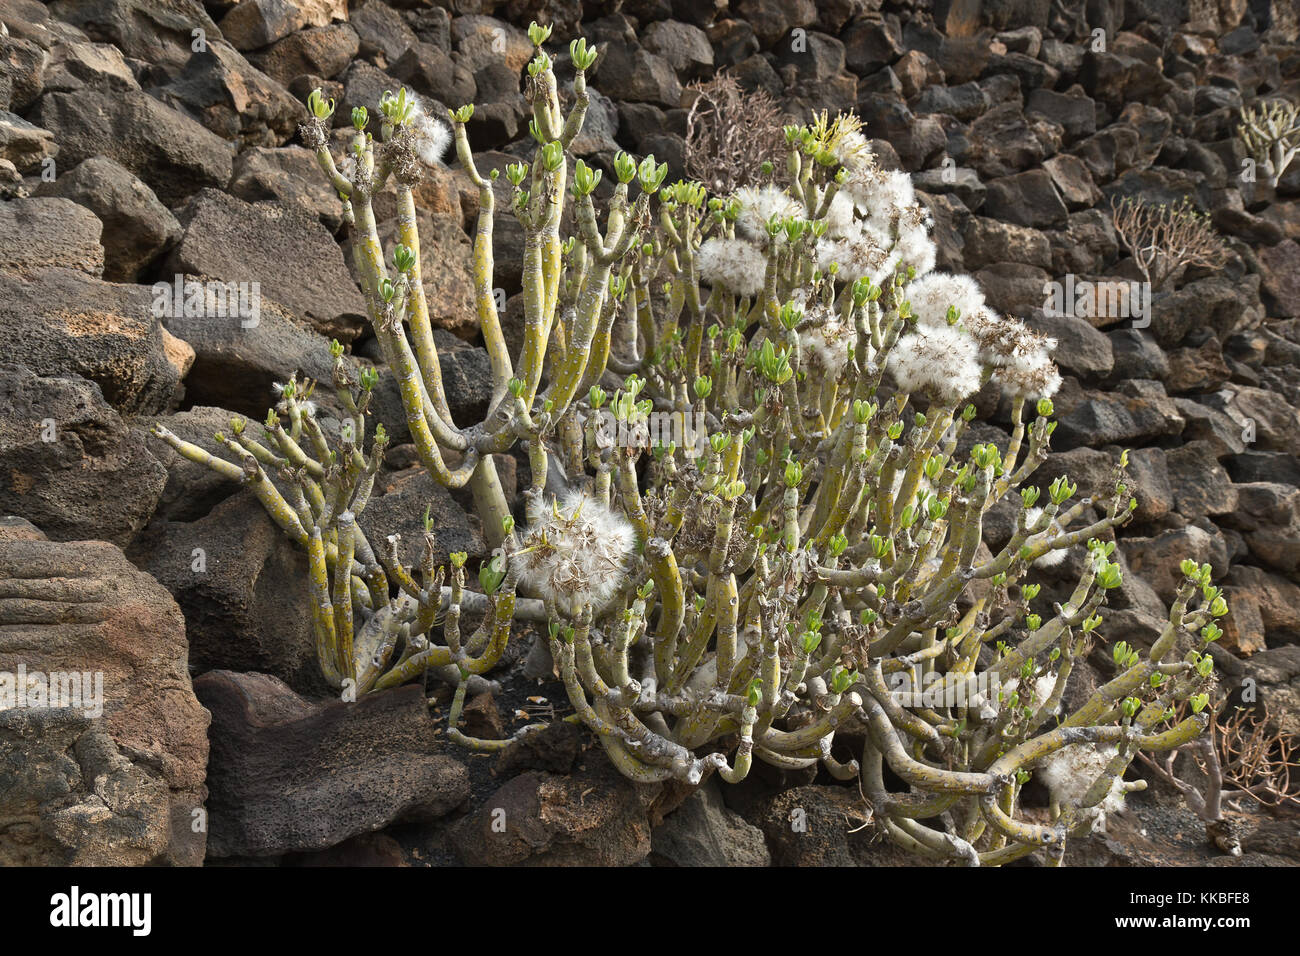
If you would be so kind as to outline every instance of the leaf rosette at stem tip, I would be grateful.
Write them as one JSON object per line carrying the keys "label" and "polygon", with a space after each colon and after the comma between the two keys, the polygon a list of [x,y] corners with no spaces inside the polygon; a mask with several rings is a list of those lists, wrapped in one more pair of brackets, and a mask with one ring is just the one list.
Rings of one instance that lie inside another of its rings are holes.
{"label": "leaf rosette at stem tip", "polygon": [[[385,93],[373,135],[357,103],[346,157],[336,161],[321,130],[334,105],[312,96],[309,147],[346,205],[352,252],[382,362],[391,372],[416,451],[432,477],[448,489],[469,488],[490,549],[437,561],[439,526],[431,513],[419,541],[371,540],[360,525],[389,439],[367,421],[378,373],[336,348],[332,407],[347,427],[325,429],[309,383],[289,380],[265,421],[221,434],[215,455],[156,427],[179,453],[247,486],[308,556],[307,602],[321,670],[332,684],[373,692],[430,675],[456,686],[448,736],[466,747],[494,751],[536,729],[532,724],[501,741],[468,737],[459,726],[464,695],[490,688],[509,637],[529,621],[573,712],[618,770],[635,781],[743,781],[757,760],[783,770],[823,770],[869,802],[876,831],[925,859],[1000,866],[1090,831],[1135,783],[1124,778],[1134,754],[1175,749],[1205,732],[1216,689],[1209,648],[1228,609],[1207,565],[1186,562],[1162,632],[1147,648],[1110,640],[1105,601],[1125,585],[1113,533],[1133,516],[1126,456],[1118,456],[1109,492],[1082,499],[1069,476],[1034,482],[1054,432],[1055,342],[991,308],[973,279],[937,271],[931,221],[906,175],[881,168],[856,117],[823,115],[787,129],[786,178],[777,183],[755,165],[746,187],[714,196],[700,182],[668,180],[668,164],[619,152],[603,172],[569,153],[589,105],[584,73],[598,54],[581,40],[569,45],[573,90],[562,110],[546,27],[534,26],[527,87],[532,154],[504,166],[509,210],[522,226],[521,334],[509,349],[495,302],[494,171],[481,171],[468,141],[469,105],[449,114],[456,157],[480,197],[473,247],[473,302],[490,368],[491,398],[477,422],[453,420],[423,281],[414,192],[421,171],[414,128],[428,121],[418,100],[401,90]],[[971,444],[975,395],[991,383],[1001,391],[1007,437]],[[507,500],[495,461],[518,450],[530,465],[518,500]],[[1090,694],[1081,671],[1096,641],[1108,642],[1112,674]],[[391,185],[396,194],[396,235],[385,245],[371,198]],[[994,545],[984,526],[994,508],[1012,514],[1010,536]],[[1025,812],[1034,778],[1046,783],[1052,804]]]}

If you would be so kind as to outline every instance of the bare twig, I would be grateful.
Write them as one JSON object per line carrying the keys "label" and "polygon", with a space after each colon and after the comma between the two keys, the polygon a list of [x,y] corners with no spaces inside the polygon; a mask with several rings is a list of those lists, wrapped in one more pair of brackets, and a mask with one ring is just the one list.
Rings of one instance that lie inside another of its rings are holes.
{"label": "bare twig", "polygon": [[1215,739],[1218,755],[1222,762],[1224,784],[1263,805],[1271,807],[1285,805],[1300,806],[1300,751],[1293,737],[1278,730],[1270,730],[1267,710],[1261,705],[1261,715],[1257,719],[1249,709],[1239,707],[1234,717],[1215,724]]}
{"label": "bare twig", "polygon": [[1112,203],[1112,218],[1118,237],[1130,253],[1153,291],[1158,291],[1177,281],[1187,267],[1194,265],[1214,267],[1222,264],[1227,255],[1227,249],[1222,240],[1214,231],[1207,217],[1197,212],[1186,198],[1174,205],[1137,203],[1129,196],[1116,203]]}
{"label": "bare twig", "polygon": [[721,72],[708,82],[694,86],[698,95],[688,114],[685,165],[688,175],[704,183],[711,192],[723,194],[758,181],[762,162],[770,161],[778,175],[784,174],[784,118],[776,101],[764,90],[745,92],[731,75]]}

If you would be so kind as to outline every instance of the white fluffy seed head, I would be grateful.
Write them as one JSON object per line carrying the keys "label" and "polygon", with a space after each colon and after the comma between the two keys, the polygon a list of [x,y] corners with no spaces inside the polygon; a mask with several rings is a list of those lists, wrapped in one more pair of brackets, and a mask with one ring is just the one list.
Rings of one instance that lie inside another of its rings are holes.
{"label": "white fluffy seed head", "polygon": [[895,250],[898,255],[900,264],[905,267],[910,266],[918,277],[931,272],[935,268],[937,251],[934,243],[929,237],[929,220],[924,217],[916,221],[900,221],[898,228],[898,237],[895,244]]}
{"label": "white fluffy seed head", "polygon": [[1051,357],[1058,343],[1054,338],[1035,332],[1018,320],[998,315],[986,307],[963,318],[963,323],[979,345],[981,360],[995,369],[993,378],[1010,394],[1033,400],[1052,397],[1063,381]]}
{"label": "white fluffy seed head", "polygon": [[945,404],[956,404],[980,389],[982,382],[982,368],[978,359],[978,349],[973,339],[961,329],[945,325],[941,327],[919,326],[913,331],[900,337],[889,355],[888,367],[900,389],[908,393],[922,392]]}
{"label": "white fluffy seed head", "polygon": [[763,289],[768,257],[756,246],[747,240],[712,237],[701,244],[696,253],[696,261],[701,277],[708,282],[724,285],[729,291],[742,296],[756,296]]}
{"label": "white fluffy seed head", "polygon": [[599,614],[625,584],[636,542],[635,530],[625,518],[577,491],[571,491],[558,500],[521,537],[522,549],[511,557],[520,570],[521,579],[534,588],[541,598],[552,601],[565,616],[576,617],[585,605],[590,604],[594,614]]}
{"label": "white fluffy seed head", "polygon": [[912,281],[903,292],[919,327],[927,328],[948,327],[947,315],[950,307],[956,308],[962,317],[984,310],[985,304],[984,297],[977,282],[969,276],[938,272],[931,272]]}
{"label": "white fluffy seed head", "polygon": [[865,222],[856,222],[853,227],[837,238],[825,237],[818,241],[816,248],[817,264],[819,269],[827,271],[832,263],[838,264],[837,280],[853,281],[864,276],[869,277],[874,284],[880,285],[892,274],[898,263],[898,254],[892,250],[889,238]]}
{"label": "white fluffy seed head", "polygon": [[868,169],[876,165],[874,155],[868,139],[860,130],[844,131],[830,148],[837,161],[848,168],[851,174],[856,171]]}
{"label": "white fluffy seed head", "polygon": [[[1048,788],[1054,801],[1064,806],[1076,807],[1095,781],[1104,773],[1107,766],[1117,753],[1116,747],[1109,745],[1074,744],[1061,749],[1043,760],[1037,770],[1038,777]],[[1119,775],[1112,783],[1110,790],[1100,805],[1101,813],[1115,812],[1123,808],[1124,789]]]}
{"label": "white fluffy seed head", "polygon": [[409,124],[413,134],[413,140],[417,155],[427,165],[433,166],[441,162],[452,140],[452,134],[449,126],[430,116],[423,101],[416,96]]}
{"label": "white fluffy seed head", "polygon": [[804,322],[799,331],[800,348],[804,359],[824,372],[826,378],[832,381],[837,380],[847,365],[849,348],[856,341],[856,330],[831,309],[820,304],[805,312]]}
{"label": "white fluffy seed head", "polygon": [[[1056,684],[1057,674],[1044,674],[1036,679],[1034,685],[1035,704],[1040,707],[1047,702]],[[1060,714],[1061,704],[1059,700],[1051,713]]]}
{"label": "white fluffy seed head", "polygon": [[1048,353],[1044,351],[1026,357],[1016,363],[997,368],[993,376],[1011,394],[1034,400],[1052,397],[1059,389],[1062,383],[1062,377]]}
{"label": "white fluffy seed head", "polygon": [[856,223],[854,203],[851,197],[845,192],[841,190],[833,196],[825,217],[827,225],[827,236],[833,238],[840,238],[856,231]]}
{"label": "white fluffy seed head", "polygon": [[779,220],[791,217],[803,219],[806,215],[803,205],[775,185],[768,184],[760,187],[742,187],[734,192],[734,198],[740,201],[740,210],[736,222],[737,233],[756,242],[764,243],[768,241],[767,222],[774,216]]}
{"label": "white fluffy seed head", "polygon": [[860,214],[887,227],[903,210],[915,204],[915,194],[910,175],[900,171],[886,171],[874,165],[852,170],[843,188],[853,199]]}
{"label": "white fluffy seed head", "polygon": [[[1046,529],[1027,538],[1025,544],[1031,546],[1040,544],[1047,540],[1051,540],[1061,535],[1065,531],[1058,519],[1054,517],[1050,521]],[[1069,549],[1062,548],[1047,551],[1033,562],[1033,566],[1048,568],[1060,565],[1066,558]],[[1045,510],[1040,507],[1034,507],[1026,510],[1025,528],[1033,528],[1038,522]]]}

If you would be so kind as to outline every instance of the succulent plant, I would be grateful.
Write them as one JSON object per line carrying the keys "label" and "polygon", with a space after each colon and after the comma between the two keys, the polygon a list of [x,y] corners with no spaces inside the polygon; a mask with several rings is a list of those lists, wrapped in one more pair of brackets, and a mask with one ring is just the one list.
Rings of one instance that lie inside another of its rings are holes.
{"label": "succulent plant", "polygon": [[[528,70],[533,160],[506,168],[513,212],[525,228],[523,349],[509,356],[493,296],[493,177],[479,173],[465,132],[472,106],[450,114],[450,135],[403,92],[384,96],[377,141],[356,109],[351,160],[342,168],[328,152],[329,105],[316,95],[302,135],[347,206],[362,285],[386,364],[396,376],[416,447],[431,475],[450,488],[468,484],[497,551],[470,588],[464,553],[436,568],[430,539],[418,569],[403,565],[394,540],[376,549],[358,527],[388,437],[364,437],[375,373],[357,374],[336,344],[334,387],[349,417],[337,443],[326,439],[304,385],[289,381],[257,440],[242,423],[221,437],[229,462],[157,429],[182,454],[247,484],[311,559],[308,592],[322,670],[334,684],[369,693],[433,672],[455,684],[451,735],[473,749],[499,749],[510,742],[469,738],[456,727],[471,679],[494,668],[517,620],[535,620],[573,710],[622,773],[637,781],[744,779],[756,758],[784,769],[822,766],[837,779],[857,781],[879,831],[923,857],[1000,865],[1047,846],[1058,863],[1067,834],[1085,832],[1134,784],[1122,777],[1136,751],[1177,748],[1206,728],[1204,696],[1215,682],[1206,649],[1226,608],[1205,567],[1188,561],[1164,631],[1147,651],[1116,643],[1113,677],[1068,714],[1061,706],[1071,671],[1105,629],[1100,608],[1123,579],[1111,532],[1133,513],[1122,456],[1106,497],[1080,500],[1068,478],[1032,486],[1054,430],[1055,342],[990,309],[973,279],[937,272],[929,219],[906,174],[880,169],[855,116],[822,117],[784,131],[789,150],[783,179],[711,197],[699,182],[667,182],[665,165],[622,154],[604,171],[566,154],[583,121],[593,49],[573,43],[573,109],[562,113],[544,29],[531,30],[537,53]],[[424,296],[412,188],[426,159],[449,137],[480,198],[474,255],[478,316],[495,386],[487,416],[465,428],[451,420]],[[1000,387],[1013,429],[1007,446],[967,442],[974,393],[992,381]],[[521,515],[510,512],[491,459],[523,442],[532,468]],[[399,245],[384,253],[370,199],[391,178],[398,188]],[[1051,603],[1033,577],[1077,549],[1078,584]],[[1020,789],[1037,771],[1053,793],[1051,822],[1028,823],[1020,809]],[[1015,530],[996,554],[983,543],[984,517],[1002,500],[1014,504]],[[862,752],[849,758],[832,747],[843,728],[856,729]],[[700,422],[707,440],[690,441],[687,424]],[[907,789],[889,789],[885,766]]]}

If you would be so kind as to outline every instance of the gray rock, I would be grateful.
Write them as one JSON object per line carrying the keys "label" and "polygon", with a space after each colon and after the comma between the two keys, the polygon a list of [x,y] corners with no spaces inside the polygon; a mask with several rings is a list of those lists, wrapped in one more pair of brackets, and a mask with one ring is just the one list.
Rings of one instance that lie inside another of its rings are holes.
{"label": "gray rock", "polygon": [[342,203],[323,174],[313,153],[301,146],[287,146],[276,149],[256,147],[242,151],[235,162],[234,173],[228,191],[233,195],[248,202],[272,202],[287,207],[295,207],[317,218],[332,233],[337,232],[343,221]]}
{"label": "gray rock", "polygon": [[952,116],[964,122],[972,122],[990,107],[989,97],[977,83],[971,82],[950,87],[939,85],[927,87],[909,104],[916,114],[939,113]]}
{"label": "gray rock", "polygon": [[60,176],[52,184],[43,184],[38,194],[64,197],[89,209],[103,224],[103,275],[106,280],[117,282],[134,282],[180,235],[180,223],[149,188],[124,167],[108,157],[92,157]]}
{"label": "gray rock", "polygon": [[1228,559],[1222,540],[1196,524],[1187,525],[1149,537],[1126,537],[1123,545],[1130,567],[1148,581],[1166,604],[1172,603],[1183,578],[1179,565],[1182,560],[1189,558],[1200,564],[1210,562],[1216,579],[1227,573]]}
{"label": "gray rock", "polygon": [[1094,275],[1104,270],[1106,264],[1114,261],[1119,246],[1115,237],[1115,228],[1109,217],[1099,209],[1085,209],[1070,214],[1064,230],[1047,232],[1048,241],[1052,244],[1052,270],[1058,275],[1074,274],[1078,276]]}
{"label": "gray rock", "polygon": [[40,169],[44,160],[57,154],[58,148],[52,133],[28,122],[15,114],[0,110],[0,158],[8,161],[21,173],[29,173]]}
{"label": "gray rock", "polygon": [[1152,294],[1152,333],[1160,345],[1166,348],[1177,347],[1194,330],[1209,328],[1222,338],[1247,325],[1253,316],[1258,314],[1258,275],[1249,275],[1236,280],[1220,274],[1190,282],[1177,291]]}
{"label": "gray rock", "polygon": [[[517,776],[496,790],[479,808],[450,827],[449,842],[462,864],[474,866],[557,866],[572,865],[627,866],[641,862],[651,853],[649,806],[662,789],[660,784],[636,784],[624,777],[603,759],[588,761],[586,769],[565,777],[533,770]],[[493,825],[504,813],[504,831]]]}
{"label": "gray rock", "polygon": [[771,858],[761,831],[725,806],[716,781],[710,778],[652,832],[652,862],[660,865],[687,866],[770,866]]}
{"label": "gray rock", "polygon": [[190,116],[225,140],[237,140],[246,145],[277,146],[284,144],[295,134],[298,124],[307,118],[307,109],[279,83],[250,64],[234,47],[222,42],[209,42],[203,50],[194,54],[176,76],[155,91],[161,100],[182,113]]}
{"label": "gray rock", "polygon": [[199,0],[54,0],[49,5],[50,11],[57,19],[81,28],[96,40],[113,44],[127,57],[148,63],[180,65],[192,54],[193,30],[200,29],[208,41],[222,39],[222,32],[212,20]]}
{"label": "gray rock", "polygon": [[1258,249],[1255,254],[1260,267],[1262,291],[1267,295],[1265,300],[1269,307],[1269,315],[1291,318],[1300,315],[1300,306],[1296,300],[1300,295],[1300,245],[1290,238],[1276,245]]}
{"label": "gray rock", "polygon": [[916,188],[930,194],[952,194],[972,211],[979,210],[983,204],[986,188],[973,169],[965,167],[944,168],[923,170],[913,174],[913,181]]}
{"label": "gray rock", "polygon": [[1134,164],[1139,139],[1137,131],[1126,125],[1114,124],[1074,145],[1073,153],[1083,161],[1096,182],[1100,184],[1108,183],[1115,178],[1117,172],[1123,172]]}
{"label": "gray rock", "polygon": [[1093,378],[1097,379],[1104,378],[1114,368],[1114,357],[1110,339],[1084,319],[1069,315],[1048,314],[1040,310],[1035,310],[1024,318],[1030,328],[1055,338],[1059,342],[1053,356],[1060,367],[1084,379]]}
{"label": "gray rock", "polygon": [[1040,115],[1062,127],[1067,137],[1067,142],[1093,135],[1096,131],[1096,108],[1094,102],[1080,92],[1076,95],[1064,94],[1048,89],[1036,88],[1028,96],[1025,107],[1026,113]]}
{"label": "gray rock", "polygon": [[[171,593],[185,616],[190,647],[190,663],[196,673],[239,668],[270,674],[302,692],[328,693],[317,660],[305,585],[308,573],[306,554],[270,519],[251,491],[240,492],[237,483],[222,480],[226,488],[213,487],[213,493],[234,494],[194,521],[165,521],[154,527],[130,550],[133,557]],[[162,458],[166,444],[152,437],[146,439]],[[199,446],[216,448],[209,432]],[[198,499],[186,503],[196,507]],[[218,454],[230,457],[223,448]]]}
{"label": "gray rock", "polygon": [[1292,486],[1262,482],[1235,484],[1239,506],[1233,513],[1225,515],[1221,520],[1225,527],[1230,527],[1243,533],[1252,555],[1265,565],[1286,575],[1295,575],[1300,568],[1300,490]]}
{"label": "gray rock", "polygon": [[1163,380],[1169,373],[1168,359],[1150,334],[1146,331],[1129,328],[1111,330],[1105,333],[1111,342],[1114,365],[1108,381],[1114,383],[1131,379],[1148,379]]}
{"label": "gray rock", "polygon": [[971,143],[971,151],[968,161],[986,180],[1009,176],[1040,163],[1049,153],[1035,131],[1026,120],[1019,103],[1005,103],[993,107],[972,122],[967,135]]}
{"label": "gray rock", "polygon": [[1244,593],[1251,595],[1258,607],[1269,646],[1276,646],[1281,643],[1300,644],[1300,586],[1284,577],[1250,565],[1235,565],[1230,569],[1225,582],[1230,607],[1235,607],[1237,595]]}
{"label": "gray rock", "polygon": [[1254,448],[1300,455],[1300,411],[1274,390],[1234,384],[1211,396],[1204,396],[1201,401],[1210,407],[1223,411],[1242,428],[1243,436],[1251,437]]}
{"label": "gray rock", "polygon": [[239,50],[253,50],[262,48],[305,27],[327,26],[331,21],[348,19],[345,0],[243,0],[231,8],[221,21],[221,31],[229,42]]}
{"label": "gray rock", "polygon": [[73,41],[56,45],[50,51],[50,61],[44,77],[44,92],[73,92],[87,88],[101,91],[114,89],[126,91],[139,89],[139,84],[120,50],[111,44]]}
{"label": "gray rock", "polygon": [[206,185],[224,188],[231,176],[232,148],[221,138],[145,93],[133,91],[108,92],[84,90],[73,93],[51,93],[41,98],[30,117],[34,123],[51,131],[60,147],[59,162],[68,169],[93,156],[102,155],[115,160],[149,185],[166,205],[173,207]]}
{"label": "gray rock", "polygon": [[736,0],[730,4],[731,12],[740,19],[750,23],[763,48],[773,47],[791,28],[808,26],[817,19],[817,5],[811,0]]}
{"label": "gray rock", "polygon": [[187,668],[184,623],[170,595],[150,577],[132,567],[117,548],[103,541],[55,542],[0,536],[0,670],[51,673],[102,673],[102,711],[98,714],[74,707],[0,710],[0,813],[7,822],[0,834],[0,864],[11,866],[87,866],[202,865],[206,834],[192,825],[204,799],[208,714],[194,696]]}
{"label": "gray rock", "polygon": [[1225,361],[1220,343],[1215,338],[1209,338],[1198,348],[1181,348],[1170,350],[1168,354],[1170,371],[1164,383],[1171,394],[1187,393],[1198,394],[1215,391],[1227,382],[1232,373]]}
{"label": "gray rock", "polygon": [[1164,517],[1178,504],[1175,488],[1171,480],[1170,465],[1166,451],[1158,447],[1130,449],[1128,472],[1131,477],[1131,494],[1138,499],[1138,507],[1133,516],[1137,522],[1152,522]]}
{"label": "gray rock", "polygon": [[319,221],[296,208],[261,203],[251,204],[215,190],[204,190],[180,212],[183,236],[166,260],[167,272],[198,275],[225,282],[259,283],[262,296],[288,308],[297,319],[325,334],[347,342],[358,335],[367,311],[361,293],[351,280],[339,246]]}
{"label": "gray rock", "polygon": [[372,116],[378,115],[379,107],[384,92],[397,90],[402,85],[397,79],[364,60],[355,60],[339,78],[344,85],[344,92],[338,103],[333,119],[334,127],[351,127],[351,109],[360,106],[367,108]]}
{"label": "gray rock", "polygon": [[870,820],[870,812],[862,797],[852,788],[823,785],[806,785],[784,790],[774,795],[764,797],[739,812],[764,832],[775,866],[894,866],[910,862],[903,851],[896,849],[881,841],[874,845],[865,828],[857,829]]}
{"label": "gray rock", "polygon": [[153,310],[153,294],[147,286],[111,284],[68,269],[46,269],[23,276],[0,273],[0,330],[9,360],[19,362],[41,375],[77,374],[98,384],[106,401],[124,414],[148,414],[169,410],[178,396],[179,385],[193,360],[193,351],[168,333]]}
{"label": "gray rock", "polygon": [[93,277],[100,277],[104,271],[104,249],[100,243],[103,225],[94,212],[68,198],[18,198],[0,205],[0,271],[27,275],[49,268],[64,268],[79,271]]}
{"label": "gray rock", "polygon": [[1109,444],[1128,445],[1156,438],[1177,435],[1185,424],[1172,399],[1167,397],[1158,383],[1139,380],[1125,382],[1116,393],[1093,391],[1074,393],[1063,389],[1055,401],[1059,425],[1053,437],[1055,446],[1064,449],[1085,445]]}
{"label": "gray rock", "polygon": [[981,216],[971,216],[963,231],[965,265],[967,269],[977,269],[993,263],[1004,262],[1020,263],[1050,269],[1052,265],[1050,246],[1045,235],[1037,230]]}
{"label": "gray rock", "polygon": [[44,72],[49,55],[37,44],[20,37],[4,35],[0,37],[0,63],[5,66],[4,81],[0,86],[0,108],[24,112],[42,93],[44,81]]}
{"label": "gray rock", "polygon": [[264,856],[329,848],[351,837],[380,830],[391,823],[432,821],[457,808],[469,795],[469,775],[457,761],[444,755],[421,688],[414,685],[363,697],[354,703],[314,703],[299,696],[283,683],[267,675],[213,671],[195,680],[195,693],[212,714],[212,745],[208,771],[209,853],[213,857]]}
{"label": "gray rock", "polygon": [[394,63],[418,41],[416,34],[407,24],[400,13],[379,0],[367,0],[364,4],[351,10],[348,20],[360,38],[362,55],[368,58],[380,57],[380,67]]}
{"label": "gray rock", "polygon": [[[229,452],[212,437],[217,432],[229,433],[231,420],[240,416],[228,410],[210,406],[196,406],[185,411],[164,415],[134,417],[130,424],[141,440],[164,466],[167,474],[166,482],[151,519],[151,525],[170,521],[193,522],[207,515],[216,505],[237,493],[241,487],[203,464],[186,459],[164,442],[153,437],[148,429],[157,422],[184,440],[197,445],[214,456],[225,456]],[[139,564],[147,563],[148,555],[141,553],[138,545],[130,551]],[[150,536],[147,532],[139,541],[145,541]]]}
{"label": "gray rock", "polygon": [[1036,169],[991,181],[987,185],[984,209],[985,215],[1020,225],[1040,229],[1064,226],[1068,219],[1068,210],[1050,173],[1043,169]]}
{"label": "gray rock", "polygon": [[604,48],[594,70],[595,84],[611,99],[651,103],[668,107],[680,106],[682,88],[672,64],[666,59],[641,48],[611,45]]}
{"label": "gray rock", "polygon": [[418,568],[424,548],[423,519],[427,508],[434,524],[433,537],[435,563],[440,566],[446,563],[451,553],[460,551],[469,554],[469,567],[477,568],[477,563],[489,554],[478,517],[468,514],[454,501],[450,492],[435,481],[423,466],[381,476],[371,499],[357,520],[374,548],[378,551],[384,548],[387,537],[392,534],[400,534],[399,553],[406,564]]}
{"label": "gray rock", "polygon": [[359,49],[360,40],[352,26],[346,23],[336,23],[330,25],[305,29],[286,36],[263,52],[250,54],[249,58],[259,69],[287,88],[295,78],[305,74],[329,79],[341,74],[355,58]]}
{"label": "gray rock", "polygon": [[518,26],[493,17],[474,14],[454,17],[451,22],[451,41],[467,63],[480,64],[501,60],[516,76],[520,75],[534,54],[533,47],[524,30]]}
{"label": "gray rock", "polygon": [[1016,316],[1024,316],[1036,309],[1041,308],[1046,300],[1044,290],[1049,280],[1048,272],[1040,267],[1012,262],[993,263],[977,271],[975,277],[983,289],[988,303],[995,309]]}
{"label": "gray rock", "polygon": [[[700,27],[673,20],[665,20],[649,24],[642,35],[642,42],[649,52],[661,56],[668,61],[683,82],[700,78],[712,71],[714,64],[714,54],[707,35]],[[843,69],[843,46],[840,44],[840,68]]]}
{"label": "gray rock", "polygon": [[1101,199],[1101,193],[1094,184],[1087,166],[1077,157],[1067,154],[1061,154],[1045,160],[1043,166],[1068,209],[1075,211],[1092,207]]}
{"label": "gray rock", "polygon": [[932,116],[916,117],[899,97],[877,94],[867,94],[860,99],[858,107],[867,129],[877,136],[887,140],[895,149],[902,167],[910,171],[920,170],[947,145],[947,137],[940,122]]}
{"label": "gray rock", "polygon": [[[455,106],[471,103],[485,102],[478,96],[475,75],[466,65],[445,51],[431,44],[416,41],[398,58],[392,62],[391,73],[417,92]],[[515,82],[514,94],[518,93],[517,76]]]}
{"label": "gray rock", "polygon": [[[1239,663],[1241,680],[1236,681],[1230,701],[1230,706],[1241,703],[1253,710],[1253,718],[1265,724],[1266,731],[1294,737],[1300,733],[1300,645],[1287,645],[1262,651]],[[1243,700],[1240,691],[1248,686],[1253,690],[1252,699]]]}
{"label": "gray rock", "polygon": [[1080,69],[1080,80],[1089,95],[1118,110],[1127,102],[1156,102],[1172,85],[1155,66],[1133,57],[1112,53],[1087,50]]}
{"label": "gray rock", "polygon": [[1294,455],[1283,452],[1248,450],[1233,455],[1226,460],[1225,465],[1233,480],[1237,482],[1254,482],[1261,481],[1300,486],[1300,460]]}
{"label": "gray rock", "polygon": [[1213,445],[1207,442],[1194,441],[1166,452],[1168,471],[1175,507],[1180,514],[1189,519],[1205,516],[1219,516],[1235,511],[1238,504],[1237,488],[1222,465],[1215,458]]}
{"label": "gray rock", "polygon": [[1175,397],[1175,405],[1187,423],[1182,434],[1184,441],[1201,441],[1208,444],[1216,458],[1237,454],[1245,450],[1246,444],[1243,438],[1244,429],[1225,412],[1192,399]]}
{"label": "gray rock", "polygon": [[161,493],[166,476],[162,466],[107,404],[96,385],[75,376],[42,378],[20,364],[0,366],[0,398],[7,413],[0,419],[0,513],[21,515],[38,525],[56,540],[104,539],[125,546],[144,527]]}
{"label": "gray rock", "polygon": [[256,324],[247,324],[234,316],[168,314],[162,319],[169,331],[193,346],[195,360],[186,382],[187,398],[193,402],[227,408],[258,421],[264,417],[266,408],[274,404],[273,383],[284,381],[294,373],[328,383],[332,380],[332,362],[327,338],[295,322],[286,311],[273,302],[263,299]]}

